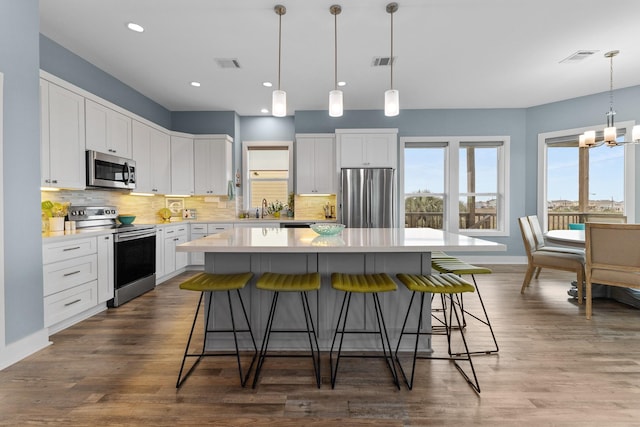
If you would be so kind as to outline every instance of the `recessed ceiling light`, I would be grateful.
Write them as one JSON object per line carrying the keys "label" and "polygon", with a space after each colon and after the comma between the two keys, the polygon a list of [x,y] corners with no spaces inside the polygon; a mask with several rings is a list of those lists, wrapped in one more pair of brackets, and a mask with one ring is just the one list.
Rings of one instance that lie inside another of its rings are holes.
{"label": "recessed ceiling light", "polygon": [[338,87],[339,86],[341,87],[346,86],[347,83],[343,81],[339,81],[338,83]]}
{"label": "recessed ceiling light", "polygon": [[261,84],[265,87],[272,87],[272,83],[268,81],[266,81]]}
{"label": "recessed ceiling light", "polygon": [[200,87],[201,85],[201,83],[196,81],[192,81],[191,83],[190,81],[190,85],[194,87]]}
{"label": "recessed ceiling light", "polygon": [[265,108],[263,108],[259,111],[261,111],[261,113],[265,114],[269,113],[269,110]]}
{"label": "recessed ceiling light", "polygon": [[135,32],[139,32],[140,33],[144,31],[144,29],[141,25],[131,22],[127,24],[127,28]]}

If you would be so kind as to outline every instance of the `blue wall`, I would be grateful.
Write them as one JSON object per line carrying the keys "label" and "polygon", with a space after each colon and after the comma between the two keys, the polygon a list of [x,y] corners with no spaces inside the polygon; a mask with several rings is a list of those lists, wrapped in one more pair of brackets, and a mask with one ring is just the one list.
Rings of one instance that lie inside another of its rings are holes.
{"label": "blue wall", "polygon": [[80,57],[43,35],[40,35],[40,68],[87,91],[92,93],[121,107],[168,129],[171,129],[171,113],[163,107]]}
{"label": "blue wall", "polygon": [[5,329],[6,343],[10,344],[41,330],[44,324],[43,303],[42,254],[40,198],[40,131],[39,118],[40,114],[39,89],[39,0],[22,0],[18,1],[2,0],[0,6],[0,72],[4,73],[4,144],[2,172],[4,176],[4,209],[1,219],[4,223],[4,268],[5,294]]}
{"label": "blue wall", "polygon": [[180,111],[171,113],[171,130],[194,134],[226,134],[235,139],[235,121],[236,113],[232,111]]}

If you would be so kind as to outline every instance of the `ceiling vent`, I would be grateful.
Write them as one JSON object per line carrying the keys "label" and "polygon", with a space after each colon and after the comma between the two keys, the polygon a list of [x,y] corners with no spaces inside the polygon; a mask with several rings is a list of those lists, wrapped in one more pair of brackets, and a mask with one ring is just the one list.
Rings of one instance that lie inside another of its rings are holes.
{"label": "ceiling vent", "polygon": [[594,54],[598,52],[598,50],[579,50],[568,57],[559,62],[562,63],[573,63],[581,61],[588,58]]}
{"label": "ceiling vent", "polygon": [[225,69],[240,69],[241,67],[238,59],[236,58],[216,58],[215,60],[219,67]]}
{"label": "ceiling vent", "polygon": [[393,56],[395,57],[392,58],[388,56],[386,57],[374,57],[372,61],[372,67],[390,66],[392,61],[393,61],[394,65],[397,60],[397,57]]}

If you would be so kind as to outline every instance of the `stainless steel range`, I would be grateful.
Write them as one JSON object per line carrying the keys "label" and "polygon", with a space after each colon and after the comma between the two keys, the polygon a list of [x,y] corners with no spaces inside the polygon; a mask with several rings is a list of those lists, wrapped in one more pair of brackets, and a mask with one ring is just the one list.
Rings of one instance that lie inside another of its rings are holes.
{"label": "stainless steel range", "polygon": [[109,307],[116,307],[146,292],[155,288],[156,256],[156,230],[154,225],[126,225],[118,224],[116,219],[118,215],[117,207],[112,206],[71,206],[68,216],[70,221],[76,221],[76,228],[79,232],[102,229],[114,229],[114,271],[115,295],[113,299],[107,302]]}

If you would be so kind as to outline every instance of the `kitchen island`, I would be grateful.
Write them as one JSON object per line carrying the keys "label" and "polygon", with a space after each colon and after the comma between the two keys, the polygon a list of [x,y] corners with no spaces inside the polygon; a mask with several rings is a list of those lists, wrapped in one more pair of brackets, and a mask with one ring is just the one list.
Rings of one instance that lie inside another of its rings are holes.
{"label": "kitchen island", "polygon": [[[346,228],[338,236],[321,236],[307,228],[235,228],[179,245],[177,251],[205,253],[205,271],[213,273],[233,273],[250,271],[255,274],[254,280],[242,292],[256,338],[260,341],[268,314],[272,293],[256,289],[254,285],[258,276],[263,272],[296,273],[320,272],[322,276],[321,290],[309,294],[321,349],[325,350],[330,347],[343,293],[332,289],[329,276],[334,272],[361,274],[366,273],[386,273],[393,277],[398,273],[430,274],[431,270],[431,251],[490,252],[507,250],[505,245],[480,239],[428,228]],[[398,290],[380,295],[385,317],[392,342],[398,336],[411,294],[401,285]],[[278,314],[274,322],[274,328],[291,328],[295,325],[304,326],[304,319],[298,294],[280,295]],[[377,326],[371,301],[363,295],[354,295],[349,321],[349,328],[371,331]],[[273,335],[269,346],[288,350],[309,348],[305,337],[288,337]],[[229,327],[226,298],[218,298],[214,295],[212,326],[223,328]],[[350,337],[349,350],[371,350],[377,347],[376,336],[362,334],[362,338]],[[208,343],[207,348],[232,348],[232,337],[221,341],[216,344]]]}

